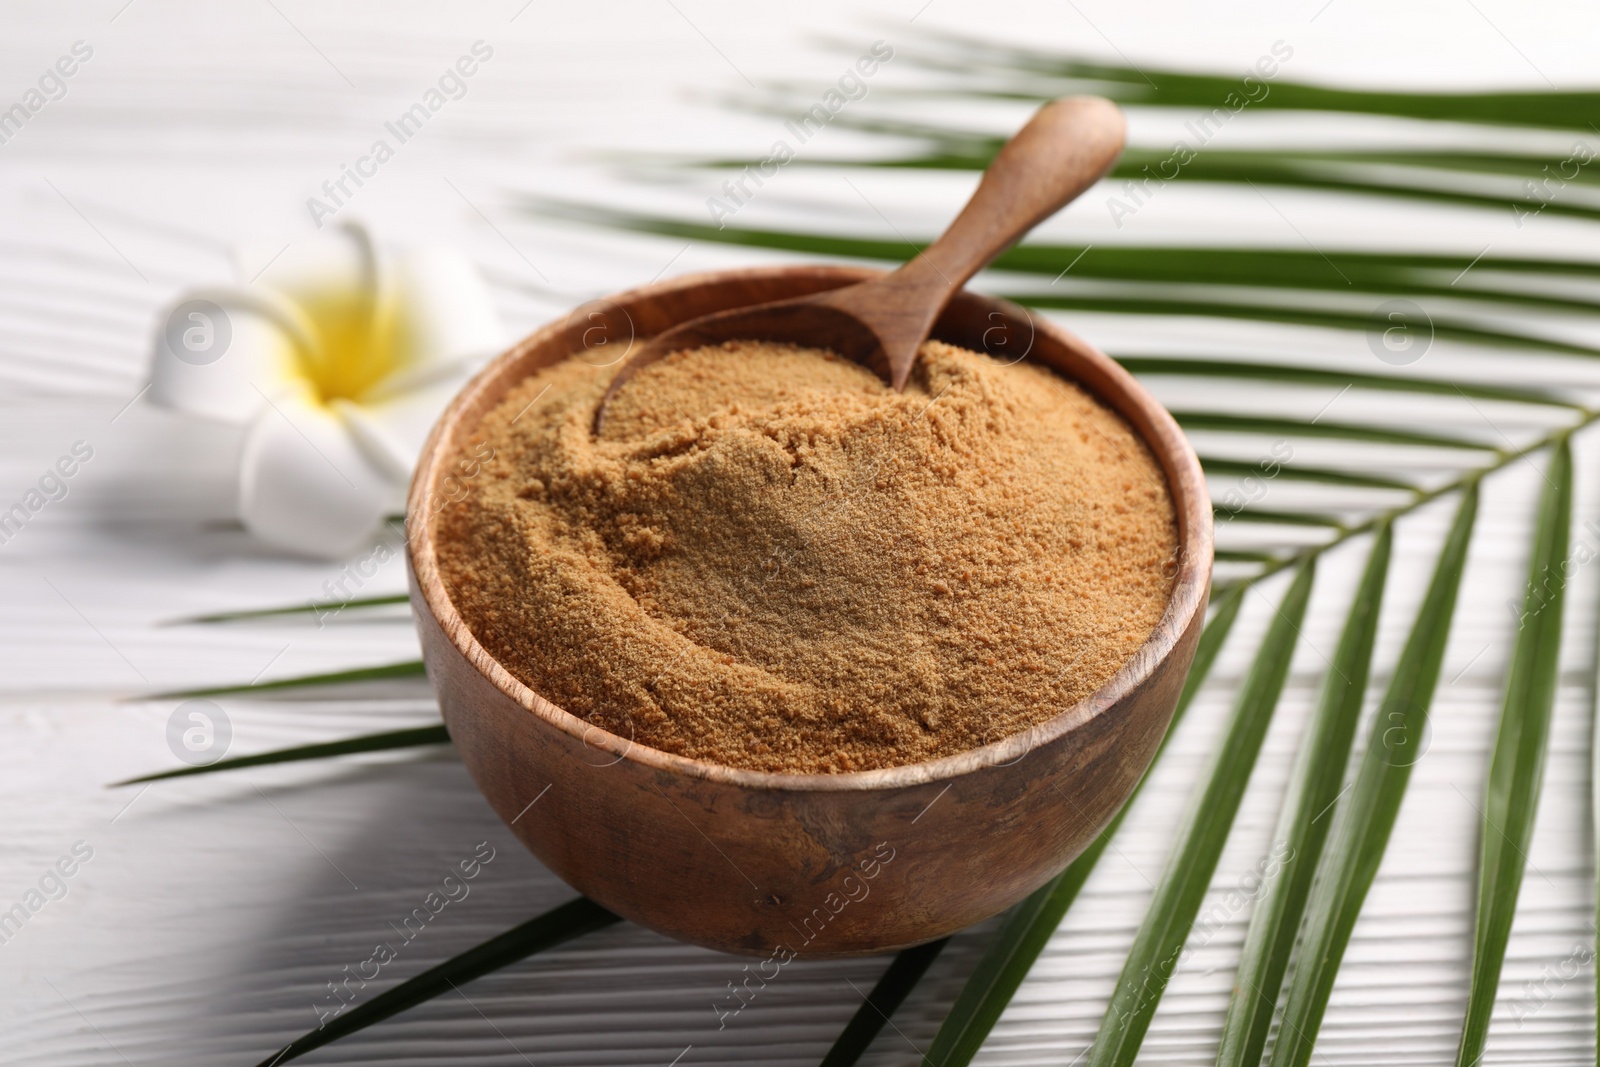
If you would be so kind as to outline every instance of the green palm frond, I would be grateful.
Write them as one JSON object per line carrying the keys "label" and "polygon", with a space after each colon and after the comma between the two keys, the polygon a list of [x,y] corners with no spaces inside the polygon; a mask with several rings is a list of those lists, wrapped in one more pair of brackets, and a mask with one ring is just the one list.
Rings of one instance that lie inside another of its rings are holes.
{"label": "green palm frond", "polygon": [[113,784],[119,786],[282,763],[321,759],[338,756],[452,743],[447,730],[442,724],[358,736],[337,741],[291,747],[248,756],[221,760],[208,764],[149,774]]}
{"label": "green palm frond", "polygon": [[621,922],[621,918],[583,896],[555,908],[454,957],[386,991],[367,1002],[340,1012],[262,1061],[257,1067],[275,1067],[446,993],[459,990],[460,986],[539,952],[551,949],[569,940]]}
{"label": "green palm frond", "polygon": [[[1234,149],[1209,148],[1178,165],[1173,150],[1136,147],[1129,147],[1107,177],[1108,183],[1122,183],[1133,205],[1169,181],[1250,185],[1385,197],[1513,212],[1543,213],[1581,219],[1600,219],[1600,205],[1592,200],[1551,199],[1528,202],[1528,183],[1548,182],[1558,175],[1563,182],[1591,187],[1600,183],[1571,153],[1532,153],[1465,151]],[[926,146],[916,153],[862,160],[843,157],[809,157],[796,163],[809,168],[869,167],[893,170],[979,171],[985,168],[1004,138],[910,122],[865,119],[846,114],[834,120],[839,126],[859,132],[922,141]],[[678,167],[707,166],[738,170],[761,163],[757,158],[657,158],[656,163]]]}
{"label": "green palm frond", "polygon": [[1324,677],[1321,695],[1291,778],[1269,861],[1274,873],[1263,877],[1266,889],[1254,912],[1241,951],[1241,961],[1218,1055],[1218,1067],[1255,1067],[1259,1064],[1304,907],[1342,789],[1341,785],[1365,696],[1392,547],[1392,528],[1386,524],[1378,530],[1363,579],[1351,607],[1337,650]]}
{"label": "green palm frond", "polygon": [[1330,840],[1319,864],[1317,882],[1300,927],[1300,954],[1285,999],[1283,1020],[1271,1059],[1272,1067],[1307,1067],[1313,1054],[1315,1039],[1350,935],[1382,859],[1415,763],[1420,759],[1427,721],[1445,650],[1477,513],[1479,487],[1474,482],[1466,491],[1428,589],[1370,730],[1367,749],[1333,826]]}
{"label": "green palm frond", "polygon": [[[1119,829],[1132,804],[1132,797],[1106,828],[1061,874],[1012,909],[1001,929],[989,946],[939,1029],[927,1058],[940,1067],[967,1063],[976,1054]],[[1243,600],[1243,588],[1236,588],[1218,599],[1199,640],[1191,668],[1175,709],[1172,723],[1151,763],[1153,768],[1165,752],[1174,727],[1180,722],[1211,669],[1239,613]],[[1149,776],[1148,771],[1133,793],[1135,798]]]}
{"label": "green palm frond", "polygon": [[822,1067],[849,1067],[858,1062],[871,1043],[948,943],[947,937],[899,952],[881,978],[864,998],[862,1004],[822,1061]]}
{"label": "green palm frond", "polygon": [[307,688],[355,684],[378,681],[424,677],[426,673],[423,661],[419,659],[360,668],[298,676],[270,681],[222,685],[153,693],[135,699],[149,701],[232,695],[270,693]]}
{"label": "green palm frond", "polygon": [[1458,1067],[1473,1067],[1481,1061],[1533,830],[1558,679],[1573,494],[1571,443],[1565,436],[1555,446],[1540,504],[1524,599],[1482,814],[1480,875],[1473,970],[1469,1002],[1458,1054]]}
{"label": "green palm frond", "polygon": [[[987,96],[1026,100],[1076,93],[1097,93],[1128,106],[1214,108],[1240,87],[1244,66],[1236,73],[1201,72],[1150,65],[1119,64],[926,29],[895,60],[947,75],[937,84],[900,91],[907,95],[972,99]],[[1271,81],[1271,94],[1251,106],[1272,110],[1308,111],[1586,131],[1600,110],[1600,92],[1551,90],[1421,92],[1393,89],[1349,89],[1301,82],[1279,76]],[[1293,56],[1280,40],[1271,54],[1285,63]]]}
{"label": "green palm frond", "polygon": [[1256,383],[1279,383],[1413,394],[1427,394],[1561,407],[1582,411],[1585,405],[1551,392],[1492,383],[1416,377],[1396,374],[1368,374],[1346,369],[1337,370],[1275,364],[1263,361],[1227,361],[1208,359],[1129,355],[1118,355],[1117,360],[1126,369],[1142,378],[1169,376],[1180,378],[1219,379]]}
{"label": "green palm frond", "polygon": [[1131,948],[1088,1060],[1089,1067],[1129,1067],[1134,1061],[1167,984],[1179,965],[1194,921],[1226,843],[1288,675],[1314,579],[1314,559],[1305,560],[1275,614],[1241,687],[1221,743],[1177,836],[1177,843],[1156,888],[1153,902]]}
{"label": "green palm frond", "polygon": [[321,616],[346,610],[409,604],[409,597],[406,593],[380,596],[356,598],[345,600],[307,601],[296,604],[197,615],[168,620],[165,624],[170,626],[245,621],[281,616],[307,614]]}

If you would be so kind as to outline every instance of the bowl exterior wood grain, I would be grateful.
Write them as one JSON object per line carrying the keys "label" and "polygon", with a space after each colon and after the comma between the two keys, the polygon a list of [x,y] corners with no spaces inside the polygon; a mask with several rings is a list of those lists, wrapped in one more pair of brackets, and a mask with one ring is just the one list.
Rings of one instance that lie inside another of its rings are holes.
{"label": "bowl exterior wood grain", "polygon": [[1099,692],[1035,728],[983,748],[922,764],[837,775],[787,775],[734,769],[660,752],[596,728],[558,708],[512,676],[481,647],[455,610],[437,571],[432,519],[473,469],[461,459],[481,418],[526,376],[575,352],[610,363],[641,339],[703,313],[851,284],[874,273],[849,268],[795,267],[735,271],[682,278],[598,301],[528,337],[481,372],[453,402],[433,431],[412,484],[408,506],[411,593],[427,668],[456,748],[489,802],[531,851],[570,885],[627,918],[684,941],[775,960],[891,951],[952,933],[1005,909],[1063,870],[1116,814],[1149,764],[1171,718],[1201,630],[1212,562],[1211,508],[1199,464],[1172,418],[1119,366],[1081,340],[1014,305],[962,291],[934,329],[934,337],[1010,360],[1025,358],[1056,368],[1118,411],[1148,443],[1165,472],[1177,511],[1179,549],[1172,598],[1149,639]]}

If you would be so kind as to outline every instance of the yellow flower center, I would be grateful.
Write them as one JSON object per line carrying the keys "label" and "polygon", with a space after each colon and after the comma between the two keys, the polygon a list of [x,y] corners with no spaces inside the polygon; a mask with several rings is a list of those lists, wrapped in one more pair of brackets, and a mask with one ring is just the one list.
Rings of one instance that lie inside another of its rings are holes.
{"label": "yellow flower center", "polygon": [[400,363],[393,310],[388,301],[375,301],[365,292],[354,289],[301,294],[298,302],[315,328],[316,351],[301,355],[302,372],[315,389],[319,400],[325,404],[340,398],[359,403],[371,390],[397,370]]}

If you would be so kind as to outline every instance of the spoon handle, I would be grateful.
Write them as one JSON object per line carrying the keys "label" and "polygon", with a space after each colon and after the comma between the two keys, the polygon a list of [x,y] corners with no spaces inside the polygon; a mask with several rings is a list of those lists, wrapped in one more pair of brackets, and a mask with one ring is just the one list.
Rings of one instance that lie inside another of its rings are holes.
{"label": "spoon handle", "polygon": [[917,258],[928,262],[920,269],[936,272],[953,292],[1006,249],[1101,178],[1112,166],[1124,146],[1126,127],[1121,111],[1109,101],[1098,97],[1068,97],[1045,104],[1016,135],[1002,147],[986,171],[972,197],[948,229]]}
{"label": "spoon handle", "polygon": [[1124,146],[1126,124],[1115,104],[1099,97],[1069,97],[1047,103],[997,153],[967,204],[946,231],[920,254],[887,276],[817,298],[872,326],[879,341],[890,384],[897,391],[903,388],[915,364],[918,348],[947,302],[968,279],[1038,224],[1088,188],[1109,170]]}

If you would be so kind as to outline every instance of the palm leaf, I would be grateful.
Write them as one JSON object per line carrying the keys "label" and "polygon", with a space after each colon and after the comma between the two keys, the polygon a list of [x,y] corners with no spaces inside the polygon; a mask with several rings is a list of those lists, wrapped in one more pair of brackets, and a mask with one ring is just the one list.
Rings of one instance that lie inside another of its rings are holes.
{"label": "palm leaf", "polygon": [[[1324,252],[1293,248],[1191,245],[1062,245],[1027,242],[1004,253],[990,269],[1057,277],[1070,263],[1072,276],[1131,281],[1393,293],[1420,279],[1438,279],[1447,283],[1469,269],[1487,274],[1551,275],[1583,279],[1600,278],[1600,262],[1575,258],[1453,255],[1427,252],[1330,249]],[[900,262],[924,250],[926,241],[725,225],[721,227],[667,216],[648,215],[582,202],[524,196],[521,203],[527,213],[626,231],[724,245],[883,262]],[[1497,297],[1512,300],[1525,294],[1514,290],[1487,289]],[[1447,292],[1458,295],[1465,291],[1446,285]],[[1574,306],[1592,307],[1586,300]]]}
{"label": "palm leaf", "polygon": [[1184,429],[1263,434],[1277,436],[1314,437],[1370,443],[1471,450],[1495,450],[1493,445],[1454,435],[1420,432],[1376,425],[1307,420],[1284,417],[1247,415],[1210,411],[1181,410],[1172,410],[1172,415]]}
{"label": "palm leaf", "polygon": [[[1304,306],[1305,294],[1420,296],[1481,304],[1486,298],[1509,306],[1594,313],[1600,306],[1595,301],[1503,284],[1458,285],[1469,270],[1479,277],[1522,274],[1593,279],[1600,276],[1600,263],[1558,258],[1452,256],[1398,252],[1241,248],[1224,246],[1136,246],[1023,244],[997,257],[991,269],[1059,280],[1070,272],[1071,279],[1128,283],[1125,292],[1145,294],[1143,298],[1098,292],[1082,296],[1021,292],[1011,297],[1024,305],[1087,310],[1236,317],[1365,330],[1373,324],[1370,307],[1337,313],[1320,297],[1321,307]],[[523,201],[529,213],[684,240],[874,262],[900,263],[926,248],[926,240],[877,238],[702,223],[633,213],[567,201],[530,198]],[[1257,304],[1203,300],[1157,302],[1150,297],[1179,285],[1206,286],[1209,291],[1291,289],[1301,303]],[[1485,330],[1459,319],[1434,319],[1439,334],[1477,343],[1545,346],[1539,338],[1520,332]],[[1555,345],[1550,350],[1593,355],[1592,347]]]}
{"label": "palm leaf", "polygon": [[310,687],[359,683],[406,678],[424,677],[426,673],[423,661],[415,660],[368,667],[299,676],[260,683],[235,684],[155,693],[136,698],[147,701],[279,691]]}
{"label": "palm leaf", "polygon": [[1217,1058],[1218,1067],[1255,1067],[1259,1064],[1296,933],[1337,802],[1366,691],[1392,545],[1392,527],[1381,525],[1332,662],[1326,674],[1316,710],[1306,732],[1274,839],[1273,857],[1281,872],[1266,881],[1265,894],[1256,906],[1241,951],[1241,960]]}
{"label": "palm leaf", "polygon": [[1117,361],[1135,375],[1220,378],[1250,382],[1274,382],[1313,386],[1345,387],[1419,394],[1428,394],[1562,407],[1583,411],[1581,403],[1547,391],[1488,383],[1394,375],[1369,374],[1344,370],[1331,370],[1293,365],[1278,365],[1262,361],[1233,361],[1163,356],[1117,355]]}
{"label": "palm leaf", "polygon": [[[1096,91],[1127,103],[1151,107],[1215,107],[1240,87],[1240,76],[1180,71],[1148,65],[1141,67],[1086,60],[1025,47],[976,40],[969,37],[923,30],[922,47],[907,50],[906,62],[971,79],[991,72],[1016,82],[1030,77],[1079,83],[1094,88],[1065,90],[1053,85],[1045,94],[1051,97],[1069,91]],[[1280,77],[1272,81],[1270,94],[1250,106],[1266,110],[1319,111],[1406,118],[1580,130],[1587,130],[1600,108],[1600,92],[1556,90],[1422,92],[1387,89],[1347,89],[1314,84]],[[964,82],[956,89],[962,97],[981,97],[983,89]],[[994,95],[1010,98],[1020,94],[995,89]],[[925,96],[937,93],[936,89],[913,90]]]}
{"label": "palm leaf", "polygon": [[[1502,211],[1510,209],[1531,210],[1524,183],[1546,177],[1541,168],[1571,165],[1565,156],[1469,152],[1405,152],[1206,148],[1173,173],[1162,174],[1163,167],[1171,169],[1172,149],[1128,148],[1106,177],[1109,182],[1131,182],[1138,192],[1159,187],[1170,181],[1239,184],[1418,200]],[[838,124],[851,129],[926,139],[929,147],[914,154],[862,160],[816,157],[795,161],[810,168],[866,167],[890,169],[984,170],[1002,140],[970,131],[951,130],[922,124],[843,117]],[[655,158],[651,162],[682,167],[736,170],[761,164],[760,158]],[[1600,207],[1581,201],[1551,199],[1539,211],[1581,219],[1600,218]],[[1592,185],[1595,179],[1578,169],[1567,181]]]}
{"label": "palm leaf", "polygon": [[[1518,149],[1498,141],[1470,148],[1318,147],[1223,148],[1208,143],[1204,159],[1232,166],[1259,165],[1264,169],[1227,180],[1270,179],[1274,173],[1316,175],[1315,168],[1292,169],[1295,164],[1336,164],[1342,168],[1334,174],[1371,175],[1375,166],[1392,175],[1400,168],[1411,180],[1444,179],[1465,174],[1508,177],[1518,182],[1548,177],[1546,168],[1567,162],[1571,153]],[[835,115],[832,124],[850,130],[927,143],[916,153],[847,157],[808,154],[788,165],[823,168],[862,168],[984,170],[1004,139],[988,130],[869,113],[846,112]],[[1129,145],[1110,174],[1114,177],[1147,178],[1145,167],[1157,165],[1172,155],[1171,149]],[[736,169],[761,161],[748,157],[715,157],[622,155],[614,158],[635,162],[646,160],[666,166]],[[791,101],[779,98],[755,100],[742,96],[725,100],[729,106],[772,117],[789,118]],[[1600,175],[1575,167],[1575,173],[1561,175],[1565,181],[1586,185],[1600,184]]]}
{"label": "palm leaf", "polygon": [[1475,482],[1467,488],[1430,583],[1370,733],[1366,752],[1335,822],[1299,932],[1300,952],[1287,995],[1284,1017],[1271,1058],[1272,1067],[1307,1067],[1346,944],[1384,853],[1420,748],[1448,637],[1478,506],[1478,490]]}
{"label": "palm leaf", "polygon": [[1217,509],[1215,518],[1218,524],[1232,522],[1296,526],[1326,527],[1343,532],[1348,529],[1346,522],[1338,516],[1320,513],[1246,507],[1235,510]]}
{"label": "palm leaf", "polygon": [[452,741],[443,724],[356,736],[338,741],[298,746],[196,766],[155,773],[118,782],[113,786],[124,786],[180,777],[240,769],[248,767],[429,745],[448,744]]}
{"label": "palm leaf", "polygon": [[1481,1059],[1525,868],[1542,780],[1551,714],[1557,687],[1572,502],[1572,460],[1569,440],[1564,437],[1555,445],[1539,507],[1522,615],[1513,652],[1500,723],[1493,754],[1484,805],[1475,939],[1470,994],[1457,1059],[1458,1067],[1474,1067]]}
{"label": "palm leaf", "polygon": [[1215,561],[1222,562],[1259,563],[1272,564],[1280,561],[1280,557],[1276,552],[1265,550],[1215,549],[1213,555]]}
{"label": "palm leaf", "polygon": [[[1319,330],[1371,330],[1375,321],[1353,294],[1427,296],[1435,336],[1500,350],[1534,350],[1590,357],[1596,349],[1543,332],[1532,318],[1505,327],[1478,318],[1482,309],[1558,309],[1592,317],[1598,305],[1583,293],[1504,281],[1507,276],[1600,278],[1600,263],[1570,259],[1366,250],[1025,244],[1006,254],[997,269],[1051,279],[1053,292],[1013,291],[1027,305],[1130,315],[1192,315],[1289,324]],[[1475,510],[1477,481],[1573,429],[1569,425],[1522,446],[1427,432],[1394,421],[1339,425],[1207,408],[1187,412],[1186,429],[1453,449],[1469,464],[1426,490],[1355,463],[1305,469],[1303,480],[1408,492],[1412,499],[1380,510],[1332,514],[1326,507],[1221,509],[1217,519],[1252,537],[1246,546],[1221,545],[1218,560],[1260,566],[1253,575],[1218,585],[1231,594],[1370,530],[1386,537],[1390,522],[1441,496],[1462,490]],[[1184,176],[1245,189],[1246,183],[1295,185],[1369,196],[1504,208],[1519,203],[1513,188],[1552,161],[1547,154],[1495,150],[1333,150],[1224,152],[1208,146],[1205,161]],[[1237,78],[1082,62],[1049,54],[950,40],[943,57],[911,59],[950,77],[942,88],[910,90],[903,97],[1035,100],[1075,91],[1103,92],[1140,107],[1211,106],[1237,86]],[[1527,124],[1586,129],[1598,93],[1360,93],[1279,80],[1264,109],[1323,110],[1445,121]],[[1198,354],[1123,357],[1134,372],[1343,387],[1568,407],[1587,425],[1595,417],[1573,398],[1516,384],[1345,372],[1343,368],[1306,366],[1290,357],[1224,361]],[[527,201],[529,210],[641,233],[803,254],[897,263],[921,248],[923,242],[727,225],[719,228],[674,217],[646,216],[596,206]],[[1000,140],[986,131],[958,131],[852,114],[842,124],[927,140],[927,151],[893,159],[811,162],[840,167],[906,166],[966,171],[987,165]],[[1309,549],[1287,536],[1295,526],[1332,532]],[[1213,476],[1248,473],[1241,460],[1210,459]],[[1124,174],[1135,175],[1157,155],[1135,149],[1126,158]],[[1423,681],[1413,670],[1399,690],[1416,694]],[[1419,636],[1411,645],[1413,662],[1427,649]],[[1441,655],[1449,619],[1435,629]],[[1460,176],[1493,180],[1469,189]],[[1576,215],[1591,214],[1592,204],[1574,204]],[[1447,542],[1444,562],[1452,561],[1455,542]],[[791,114],[796,94],[779,103]]]}
{"label": "palm leaf", "polygon": [[[1347,309],[1317,307],[1306,303],[1252,303],[1241,300],[1160,297],[1155,295],[1086,293],[1081,295],[1015,292],[1001,295],[1027,307],[1147,316],[1153,315],[1219,318],[1325,328],[1368,333],[1375,327],[1371,308],[1354,307]],[[1539,334],[1492,329],[1475,325],[1469,320],[1430,313],[1431,329],[1434,337],[1502,350],[1519,349],[1589,357],[1600,356],[1600,349]]]}
{"label": "palm leaf", "polygon": [[1167,983],[1171,978],[1230,831],[1286,680],[1314,578],[1314,559],[1302,562],[1243,682],[1227,726],[1202,787],[1177,834],[1177,842],[1123,968],[1087,1063],[1091,1067],[1125,1067],[1133,1063]]}
{"label": "palm leaf", "polygon": [[[1560,388],[1529,387],[1515,355],[1540,352],[1588,360],[1600,350],[1585,343],[1600,316],[1593,290],[1600,262],[1550,256],[1478,255],[1410,249],[1040,243],[1013,248],[995,266],[1024,305],[1134,318],[1191,316],[1280,325],[1319,339],[1384,327],[1370,309],[1380,297],[1422,300],[1433,336],[1499,353],[1508,369],[1495,381],[1469,381],[1435,359],[1429,376],[1352,370],[1288,344],[1275,354],[1222,358],[1202,344],[1175,340],[1172,353],[1121,353],[1122,364],[1141,377],[1359,390],[1526,405],[1519,426],[1563,408],[1576,420],[1522,442],[1435,430],[1399,414],[1352,422],[1294,418],[1292,406],[1244,411],[1185,392],[1187,430],[1240,438],[1317,438],[1338,458],[1277,469],[1282,479],[1375,492],[1339,494],[1351,506],[1315,501],[1302,486],[1266,507],[1218,507],[1218,561],[1235,569],[1217,580],[1218,609],[1204,636],[1179,714],[1208,668],[1206,638],[1224,632],[1246,589],[1282,570],[1299,567],[1303,578],[1325,551],[1372,531],[1377,537],[1367,579],[1394,522],[1442,496],[1463,492],[1462,504],[1346,798],[1319,822],[1304,815],[1344,766],[1338,758],[1298,770],[1282,815],[1284,836],[1300,833],[1305,861],[1273,887],[1253,918],[1241,978],[1262,987],[1258,1000],[1235,999],[1225,1054],[1251,1064],[1270,1013],[1303,878],[1316,871],[1298,926],[1300,949],[1287,985],[1284,1036],[1272,1053],[1275,1064],[1307,1063],[1344,948],[1386,847],[1410,773],[1394,761],[1413,757],[1434,691],[1483,478],[1595,421],[1597,414]],[[935,84],[908,90],[874,87],[875,115],[854,107],[835,122],[902,142],[868,160],[801,158],[794,166],[967,172],[986,165],[1000,141],[993,132],[906,120],[892,113],[906,100],[1031,101],[1082,90],[1110,95],[1134,107],[1210,109],[1238,85],[1238,77],[1104,63],[929,34],[908,61],[932,72]],[[1294,150],[1208,147],[1177,178],[1255,196],[1267,188],[1322,190],[1347,202],[1428,203],[1501,213],[1531,205],[1518,191],[1561,159],[1479,127],[1480,143],[1465,148],[1315,147]],[[1340,89],[1279,78],[1251,110],[1340,112],[1414,121],[1589,130],[1600,92],[1426,93]],[[941,1028],[930,1055],[937,1064],[969,1062],[1125,817],[1121,814],[1064,873],[1013,910]],[[754,249],[882,263],[900,262],[924,243],[854,234],[737,226],[527,198],[529,212],[630,232]],[[1509,684],[1502,734],[1515,719],[1518,733],[1495,748],[1506,818],[1531,820],[1543,743],[1528,715],[1539,695],[1532,652]],[[1182,948],[1182,911],[1210,876],[1199,868],[1176,875],[1139,935],[1143,947]],[[1334,714],[1330,672],[1303,750],[1333,753],[1345,744],[1359,688],[1343,689]],[[1571,180],[1586,187],[1544,207],[1552,215],[1596,217],[1600,169],[1591,167]],[[1188,829],[1174,855],[1219,849],[1231,818]],[[1499,887],[1493,920],[1510,922],[1505,894],[1512,858],[1485,854],[1484,878]],[[1138,182],[1166,153],[1135,145],[1114,174]],[[1497,965],[1505,940],[1480,916],[1476,971]],[[1372,446],[1433,449],[1427,460],[1398,470]],[[1245,459],[1213,454],[1205,462],[1213,478],[1254,474]],[[814,96],[778,88],[757,106],[792,116],[794,103]],[[1139,1040],[1125,1028],[1107,1058],[1122,1063]],[[280,688],[356,679],[347,674],[284,680]],[[1485,970],[1471,990],[1479,1007],[1494,995]],[[892,966],[896,992],[907,992],[915,977]],[[676,161],[696,168],[742,164],[726,159]],[[1340,643],[1358,641],[1354,614]],[[1332,822],[1318,859],[1315,836]],[[1154,1001],[1137,1005],[1147,1026]],[[1446,469],[1438,479],[1411,471]]]}
{"label": "palm leaf", "polygon": [[[1148,770],[1126,803],[1099,836],[1064,871],[1012,909],[1002,927],[987,949],[944,1020],[925,1059],[931,1067],[963,1067],[971,1061],[1068,910],[1126,816],[1149,774]],[[1238,586],[1221,596],[1197,643],[1196,652],[1166,735],[1152,760],[1152,768],[1166,748],[1170,737],[1206,678],[1242,606],[1244,589]]]}
{"label": "palm leaf", "polygon": [[[1410,482],[1386,476],[1346,470],[1278,464],[1272,477],[1334,485],[1386,489],[1407,492],[1418,492],[1419,487]],[[1250,476],[1259,476],[1264,473],[1259,463],[1205,456],[1200,456],[1206,474]]]}
{"label": "palm leaf", "polygon": [[394,594],[338,601],[312,601],[272,607],[215,613],[175,618],[163,624],[168,626],[244,621],[272,617],[305,614],[322,615],[343,610],[409,604],[409,594]]}
{"label": "palm leaf", "polygon": [[274,1067],[434,998],[528,956],[621,921],[619,917],[582,896],[534,918],[408,980],[365,1003],[337,1015],[317,1029],[303,1034],[260,1063],[257,1067]]}
{"label": "palm leaf", "polygon": [[[1404,168],[1407,178],[1442,178],[1464,174],[1506,177],[1518,182],[1545,175],[1543,168],[1565,161],[1567,152],[1445,148],[1365,148],[1219,147],[1208,144],[1204,159],[1221,168],[1262,167],[1225,180],[1234,181],[1269,178],[1276,173],[1315,174],[1316,170],[1295,170],[1297,164],[1344,164],[1346,172],[1359,174],[1376,165],[1391,173]],[[895,154],[854,157],[809,154],[791,161],[791,165],[824,168],[928,168],[983,171],[1004,139],[982,129],[864,114],[840,113],[832,124],[852,130],[926,142],[928,147],[913,154]],[[760,162],[759,158],[619,154],[611,158],[632,162],[644,160],[666,166],[738,169]],[[1125,148],[1110,176],[1140,178],[1149,176],[1144,168],[1163,162],[1172,150],[1131,144]],[[730,100],[731,105],[776,117],[786,114],[783,103]],[[1566,180],[1585,185],[1600,184],[1600,178],[1580,169]],[[1161,180],[1183,180],[1181,175]]]}
{"label": "palm leaf", "polygon": [[946,945],[949,939],[944,938],[901,951],[872,989],[824,1058],[821,1067],[850,1067],[857,1062]]}

